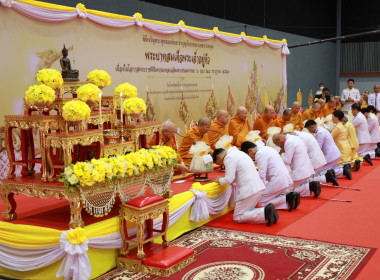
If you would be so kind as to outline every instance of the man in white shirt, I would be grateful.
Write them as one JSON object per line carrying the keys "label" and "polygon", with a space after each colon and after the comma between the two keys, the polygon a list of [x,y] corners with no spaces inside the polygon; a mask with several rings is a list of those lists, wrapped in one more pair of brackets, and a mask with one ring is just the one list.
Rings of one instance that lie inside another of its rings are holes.
{"label": "man in white shirt", "polygon": [[353,104],[360,101],[360,93],[358,89],[354,88],[354,81],[353,79],[349,79],[347,82],[348,88],[345,88],[342,92],[341,96],[341,100],[344,104],[344,106],[343,110],[346,114],[351,108],[352,104]]}
{"label": "man in white shirt", "polygon": [[379,125],[380,123],[380,85],[376,84],[374,86],[374,92],[368,95],[368,104],[374,106],[376,111],[376,114],[378,119]]}
{"label": "man in white shirt", "polygon": [[370,156],[367,151],[369,150],[369,145],[370,147],[371,140],[368,128],[368,124],[366,119],[365,117],[361,112],[360,106],[356,103],[351,106],[352,113],[354,116],[352,123],[356,130],[357,140],[358,138],[359,146],[357,152],[360,157],[364,157],[362,158],[371,165],[373,165]]}
{"label": "man in white shirt", "polygon": [[304,142],[309,158],[313,166],[315,173],[313,180],[325,184],[330,181],[334,185],[338,185],[337,178],[334,171],[330,168],[324,172],[324,168],[327,163],[325,156],[320,147],[318,142],[314,136],[310,133],[306,132],[295,131],[294,133]]}
{"label": "man in white shirt", "polygon": [[[315,134],[315,137],[325,157],[327,164],[320,170],[320,174],[329,170],[333,170],[335,174],[336,178],[343,178],[345,175],[348,179],[352,180],[351,168],[350,164],[346,164],[342,166],[335,166],[341,157],[341,153],[336,145],[334,140],[331,134],[328,130],[323,127],[317,125],[317,123],[313,120],[309,120],[305,123],[305,127],[309,130],[310,133]],[[355,161],[355,165],[359,165],[360,169],[360,160]]]}
{"label": "man in white shirt", "polygon": [[289,212],[297,208],[300,202],[300,194],[296,192],[289,192],[289,188],[293,186],[293,182],[287,169],[282,159],[276,150],[267,146],[258,147],[252,142],[247,141],[242,143],[241,147],[241,151],[249,155],[252,160],[256,161],[259,175],[261,179],[266,187],[259,202],[259,207],[263,207],[269,203],[272,203],[276,209],[285,209],[289,208]]}
{"label": "man in white shirt", "polygon": [[294,190],[299,193],[300,193],[301,197],[305,197],[310,196],[313,192],[315,198],[319,196],[321,189],[319,182],[311,181],[313,176],[315,173],[311,162],[308,156],[306,148],[303,142],[299,137],[292,135],[288,134],[286,135],[278,133],[273,136],[273,142],[277,145],[281,147],[283,151],[282,158],[290,173],[293,183]]}
{"label": "man in white shirt", "polygon": [[277,222],[279,216],[272,203],[269,204],[265,207],[255,208],[262,196],[265,186],[261,180],[253,162],[249,156],[243,152],[239,151],[236,147],[232,147],[226,151],[223,149],[215,149],[213,156],[213,162],[219,165],[225,164],[225,177],[217,177],[215,181],[222,185],[226,185],[235,182],[238,187],[233,220],[239,223],[250,223],[255,224],[267,222],[268,226]]}
{"label": "man in white shirt", "polygon": [[378,121],[377,117],[373,114],[369,112],[375,108],[371,105],[366,108],[361,109],[362,114],[366,117],[368,125],[368,128],[370,136],[371,142],[368,147],[367,153],[369,154],[371,159],[375,159],[375,158],[380,156],[380,153],[378,149],[377,150],[377,145],[380,141],[380,137]]}

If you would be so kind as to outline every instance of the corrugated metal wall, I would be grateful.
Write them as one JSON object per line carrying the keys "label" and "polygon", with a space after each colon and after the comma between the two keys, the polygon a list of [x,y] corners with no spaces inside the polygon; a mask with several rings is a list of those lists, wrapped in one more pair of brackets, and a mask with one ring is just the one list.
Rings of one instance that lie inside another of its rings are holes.
{"label": "corrugated metal wall", "polygon": [[359,42],[355,43],[345,43],[341,44],[341,64],[340,66],[341,72],[380,72],[380,42]]}

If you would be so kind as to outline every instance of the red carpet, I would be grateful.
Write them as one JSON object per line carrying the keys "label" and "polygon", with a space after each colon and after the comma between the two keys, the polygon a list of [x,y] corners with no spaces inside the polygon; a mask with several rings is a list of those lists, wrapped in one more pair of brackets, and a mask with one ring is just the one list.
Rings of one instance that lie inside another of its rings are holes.
{"label": "red carpet", "polygon": [[[238,279],[242,280],[249,279],[317,279],[330,279],[338,277],[342,280],[349,279],[354,279],[357,273],[369,259],[374,250],[366,248],[342,245],[310,240],[299,239],[280,236],[266,235],[240,231],[226,230],[209,227],[203,227],[174,241],[171,245],[183,246],[193,249],[196,253],[197,257],[196,261],[181,271],[169,277],[169,279],[181,279],[185,280],[196,279],[210,280],[214,279],[233,280]],[[116,280],[168,279],[140,274],[120,271],[116,269],[96,279],[101,280]]]}
{"label": "red carpet", "polygon": [[[353,172],[353,180],[341,179],[339,181],[340,185],[344,186],[360,188],[361,191],[344,190],[342,189],[323,188],[321,196],[353,201],[351,203],[324,201],[310,198],[306,199],[302,198],[299,208],[293,212],[279,211],[280,219],[277,224],[270,227],[263,225],[258,225],[238,224],[233,222],[232,217],[232,212],[207,224],[208,225],[223,228],[236,229],[253,232],[277,234],[281,235],[332,242],[342,243],[373,248],[380,248],[380,205],[379,201],[380,193],[380,160],[374,160],[374,166],[370,166],[365,162],[358,172]],[[356,279],[364,280],[373,279],[378,279],[380,274],[380,251],[376,252]]]}

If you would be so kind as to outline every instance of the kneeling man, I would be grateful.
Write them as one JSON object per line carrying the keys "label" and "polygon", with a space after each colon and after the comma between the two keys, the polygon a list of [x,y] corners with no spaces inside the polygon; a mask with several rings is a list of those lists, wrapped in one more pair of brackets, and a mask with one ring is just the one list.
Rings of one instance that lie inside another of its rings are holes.
{"label": "kneeling man", "polygon": [[225,177],[218,177],[215,181],[222,185],[226,185],[235,182],[238,188],[238,192],[236,197],[236,201],[233,220],[239,223],[250,223],[255,224],[267,222],[268,226],[277,222],[279,216],[272,203],[269,204],[265,207],[255,208],[262,196],[265,187],[259,176],[254,164],[250,157],[243,152],[239,151],[235,146],[227,150],[221,149],[216,149],[213,154],[213,162],[219,165],[225,164]]}
{"label": "kneeling man", "polygon": [[287,166],[293,181],[293,186],[294,190],[300,193],[301,197],[311,196],[312,193],[314,193],[314,198],[318,197],[321,191],[320,183],[312,180],[315,173],[311,162],[307,153],[306,147],[302,140],[298,137],[293,135],[288,134],[286,135],[278,133],[273,136],[273,142],[278,146],[282,147],[283,152],[282,157],[285,164]]}
{"label": "kneeling man", "polygon": [[252,160],[256,161],[259,175],[261,179],[266,187],[259,202],[259,207],[272,203],[276,209],[285,209],[289,208],[289,212],[297,208],[300,202],[300,194],[296,192],[289,192],[290,187],[294,184],[287,169],[282,159],[276,150],[268,146],[258,147],[252,142],[247,141],[242,143],[241,150],[250,156]]}

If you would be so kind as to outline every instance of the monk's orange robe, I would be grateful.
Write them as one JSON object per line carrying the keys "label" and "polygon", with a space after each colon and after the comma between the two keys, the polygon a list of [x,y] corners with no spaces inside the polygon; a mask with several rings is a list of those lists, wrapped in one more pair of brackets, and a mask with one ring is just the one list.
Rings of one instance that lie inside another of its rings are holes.
{"label": "monk's orange robe", "polygon": [[302,113],[300,112],[299,112],[295,114],[292,111],[292,117],[291,115],[290,124],[291,122],[294,126],[294,129],[297,130],[301,131],[302,130],[304,126],[303,123]]}
{"label": "monk's orange robe", "polygon": [[228,130],[227,125],[222,124],[222,123],[217,120],[216,120],[211,124],[210,129],[208,132],[208,138],[210,145],[211,149],[215,150],[215,145],[218,140],[224,135],[226,135],[228,134]]}
{"label": "monk's orange robe", "polygon": [[283,130],[284,126],[292,122],[289,120],[285,120],[283,116],[278,116],[273,122],[271,126],[278,127],[280,127],[282,131]]}
{"label": "monk's orange robe", "polygon": [[321,110],[322,117],[325,117],[333,113],[336,109],[336,107],[332,107],[332,108],[327,105]]}
{"label": "monk's orange robe", "polygon": [[[174,135],[172,138],[168,138],[162,133],[160,133],[160,140],[158,145],[166,146],[170,147],[176,151],[178,155],[178,163],[182,162],[182,160],[179,154],[178,154],[176,142]],[[147,146],[149,148],[151,148],[156,145],[157,141],[157,134],[155,133],[149,142]]]}
{"label": "monk's orange robe", "polygon": [[313,109],[307,109],[303,114],[302,116],[303,120],[310,120],[308,119],[314,120],[319,117],[319,118],[323,117],[321,113],[322,112],[318,112],[316,115],[312,110]]}
{"label": "monk's orange robe", "polygon": [[268,138],[268,136],[267,132],[268,128],[273,126],[273,120],[271,119],[268,121],[263,118],[259,118],[261,119],[256,119],[253,126],[253,130],[259,130],[261,138],[265,140],[265,142]]}
{"label": "monk's orange robe", "polygon": [[178,150],[178,152],[186,166],[190,167],[191,162],[194,154],[190,154],[189,151],[192,145],[196,144],[196,142],[201,141],[205,142],[208,145],[210,145],[208,139],[207,133],[206,133],[202,135],[198,127],[196,126],[189,130],[183,138],[180,146]]}
{"label": "monk's orange robe", "polygon": [[243,121],[235,114],[233,118],[232,117],[229,123],[228,134],[234,137],[233,138],[232,144],[240,149],[242,143],[246,141],[246,137],[251,129],[249,122],[247,118],[245,119],[247,120]]}

